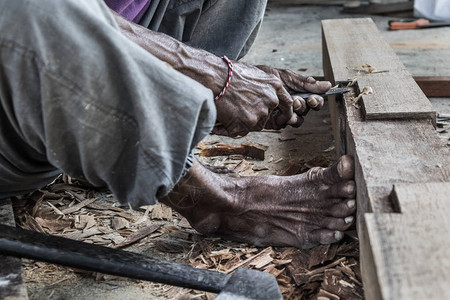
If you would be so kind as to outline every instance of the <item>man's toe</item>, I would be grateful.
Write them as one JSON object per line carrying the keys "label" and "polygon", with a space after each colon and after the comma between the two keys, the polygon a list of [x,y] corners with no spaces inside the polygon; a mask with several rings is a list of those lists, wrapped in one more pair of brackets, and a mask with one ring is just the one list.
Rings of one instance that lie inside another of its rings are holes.
{"label": "man's toe", "polygon": [[334,184],[327,188],[323,190],[322,191],[322,197],[323,199],[340,198],[347,198],[351,199],[355,198],[356,190],[356,185],[354,181],[350,180],[346,181],[345,181]]}
{"label": "man's toe", "polygon": [[349,216],[344,218],[324,217],[322,221],[321,227],[333,230],[345,231],[346,230],[352,225],[354,218],[353,216]]}
{"label": "man's toe", "polygon": [[353,179],[354,177],[354,162],[353,157],[352,157],[348,155],[343,155],[340,159],[337,164],[338,168],[339,175],[342,180],[346,180]]}
{"label": "man's toe", "polygon": [[314,245],[325,244],[329,244],[337,242],[341,240],[344,236],[343,232],[338,230],[320,229],[312,232],[310,238],[310,243]]}
{"label": "man's toe", "polygon": [[346,180],[353,179],[354,175],[354,168],[353,157],[345,155],[340,158],[338,162],[327,168],[313,168],[309,170],[308,177],[310,181],[321,181],[326,184],[330,185]]}
{"label": "man's toe", "polygon": [[356,202],[353,198],[349,200],[342,200],[335,204],[330,208],[330,215],[334,217],[345,218],[355,213],[356,209]]}

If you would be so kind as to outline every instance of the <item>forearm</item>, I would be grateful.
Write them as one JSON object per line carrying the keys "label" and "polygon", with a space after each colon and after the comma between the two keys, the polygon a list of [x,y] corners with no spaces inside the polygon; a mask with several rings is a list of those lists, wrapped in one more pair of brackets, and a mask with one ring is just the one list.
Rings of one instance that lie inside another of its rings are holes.
{"label": "forearm", "polygon": [[228,66],[221,58],[204,50],[191,47],[163,33],[155,32],[131,22],[113,12],[115,18],[120,28],[121,33],[129,39],[159,59],[167,63],[178,71],[202,84],[212,90],[215,95],[220,92],[227,78]]}

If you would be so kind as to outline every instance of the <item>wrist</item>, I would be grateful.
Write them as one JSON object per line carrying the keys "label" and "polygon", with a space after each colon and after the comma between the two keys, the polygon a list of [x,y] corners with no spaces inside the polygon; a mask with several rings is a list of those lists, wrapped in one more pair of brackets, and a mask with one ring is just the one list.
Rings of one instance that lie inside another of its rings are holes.
{"label": "wrist", "polygon": [[185,57],[180,57],[177,64],[173,66],[176,70],[193,79],[212,90],[213,94],[215,97],[221,93],[228,81],[230,68],[228,63],[222,58],[205,51],[191,48],[194,53],[185,53]]}
{"label": "wrist", "polygon": [[231,81],[233,74],[233,65],[231,61],[232,60],[229,60],[227,56],[222,56],[224,57],[220,57],[227,63],[228,67],[228,75],[227,80],[223,88],[220,93],[215,96],[214,100],[216,101],[220,99],[225,93]]}

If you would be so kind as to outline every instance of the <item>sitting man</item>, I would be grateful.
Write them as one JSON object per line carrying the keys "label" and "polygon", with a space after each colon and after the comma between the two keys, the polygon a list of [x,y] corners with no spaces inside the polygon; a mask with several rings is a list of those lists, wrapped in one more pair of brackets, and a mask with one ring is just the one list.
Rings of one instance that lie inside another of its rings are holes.
{"label": "sitting man", "polygon": [[152,204],[159,200],[181,213],[200,232],[261,245],[288,245],[304,248],[338,241],[353,221],[355,189],[353,178],[353,160],[346,155],[330,168],[314,168],[304,174],[286,177],[268,176],[237,178],[202,166],[192,155],[191,150],[208,132],[231,136],[242,136],[252,131],[302,125],[304,113],[310,109],[319,110],[324,100],[316,94],[308,98],[292,97],[291,93],[305,91],[321,94],[328,90],[332,84],[304,77],[290,71],[261,66],[255,67],[236,61],[247,52],[255,37],[262,19],[266,1],[176,0],[127,1],[130,7],[136,4],[138,8],[130,15],[114,6],[122,1],[107,1],[111,8],[146,27],[138,25],[110,11],[102,0],[0,0],[0,199],[28,192],[46,185],[62,172],[97,186],[107,186],[119,201],[136,206]]}

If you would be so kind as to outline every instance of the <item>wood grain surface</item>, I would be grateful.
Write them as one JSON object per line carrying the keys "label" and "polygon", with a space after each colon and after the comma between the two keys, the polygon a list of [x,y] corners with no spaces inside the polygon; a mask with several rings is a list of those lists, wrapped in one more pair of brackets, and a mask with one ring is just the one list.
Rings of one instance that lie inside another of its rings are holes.
{"label": "wood grain surface", "polygon": [[[393,119],[435,119],[436,114],[432,106],[422,91],[417,85],[411,75],[406,69],[387,42],[383,40],[374,22],[369,18],[355,18],[353,19],[346,19],[326,20],[322,21],[324,47],[328,50],[333,77],[329,79],[335,82],[344,82],[356,78],[361,91],[365,87],[372,87],[374,94],[362,96],[362,108],[366,119],[370,120]],[[362,65],[369,65],[376,70],[370,73],[367,67],[363,69]]]}
{"label": "wood grain surface", "polygon": [[394,195],[400,203],[402,214],[365,214],[368,235],[372,249],[383,299],[450,299],[449,279],[450,275],[450,223],[450,209],[449,201],[450,193],[450,182],[433,183],[399,184],[395,185]]}
{"label": "wood grain surface", "polygon": [[450,97],[450,76],[415,76],[414,78],[416,82],[422,90],[427,97]]}
{"label": "wood grain surface", "polygon": [[[442,238],[441,233],[450,231],[449,223],[439,221],[440,215],[428,214],[427,201],[423,200],[423,211],[407,215],[408,203],[398,200],[405,197],[390,197],[394,185],[410,184],[417,185],[432,182],[450,182],[450,151],[437,135],[433,126],[434,112],[424,108],[430,105],[420,89],[390,49],[381,50],[379,58],[367,44],[384,44],[371,19],[323,20],[323,58],[325,79],[344,84],[353,74],[355,66],[369,64],[380,70],[389,68],[389,72],[376,73],[358,72],[352,91],[341,98],[330,99],[333,126],[339,154],[351,154],[355,159],[355,180],[357,187],[357,223],[361,256],[361,268],[366,299],[424,299],[423,295],[440,298],[439,292],[425,291],[429,280],[438,277],[442,273],[440,269],[424,268],[416,273],[401,256],[408,256],[407,249],[414,247],[419,243],[427,243],[432,245]],[[431,217],[428,234],[405,236],[415,219],[420,231],[422,219]],[[363,107],[354,104],[354,99],[365,86],[371,86],[375,93],[363,97]],[[413,272],[391,283],[386,270],[392,268],[400,278],[403,272],[397,270],[397,264],[399,269]],[[429,190],[422,189],[414,208],[422,205],[421,199],[429,198]],[[409,288],[409,283],[414,283],[424,279],[422,285],[416,285],[413,290],[417,296],[402,291]],[[445,266],[447,262],[438,255],[432,265],[441,263]],[[426,257],[417,256],[413,259],[421,260],[420,266],[426,266]],[[366,40],[355,47],[354,39]],[[443,226],[440,231],[434,231],[435,226]],[[426,277],[421,276],[421,271],[430,273]],[[395,231],[399,235],[388,236]],[[385,223],[375,221],[382,218]],[[390,257],[393,261],[386,261],[386,257]]]}

